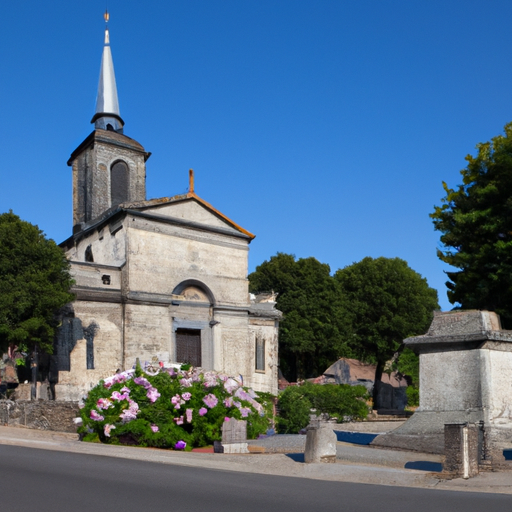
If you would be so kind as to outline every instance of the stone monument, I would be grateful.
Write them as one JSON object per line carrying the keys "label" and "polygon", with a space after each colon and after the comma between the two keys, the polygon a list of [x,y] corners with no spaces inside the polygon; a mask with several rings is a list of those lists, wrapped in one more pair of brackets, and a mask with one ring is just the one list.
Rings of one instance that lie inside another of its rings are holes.
{"label": "stone monument", "polygon": [[216,441],[214,443],[214,452],[217,453],[235,454],[244,453],[249,453],[247,439],[247,422],[244,420],[238,420],[231,418],[230,420],[223,423],[222,430],[222,442]]}
{"label": "stone monument", "polygon": [[414,414],[405,424],[389,433],[376,438],[371,445],[394,447],[434,453],[444,453],[444,432],[445,424],[467,423],[484,425],[480,449],[480,464],[496,467],[505,463],[503,450],[512,446],[512,331],[501,330],[500,317],[492,311],[468,311],[436,312],[429,330],[425,335],[408,338],[403,342],[420,356],[420,406]]}

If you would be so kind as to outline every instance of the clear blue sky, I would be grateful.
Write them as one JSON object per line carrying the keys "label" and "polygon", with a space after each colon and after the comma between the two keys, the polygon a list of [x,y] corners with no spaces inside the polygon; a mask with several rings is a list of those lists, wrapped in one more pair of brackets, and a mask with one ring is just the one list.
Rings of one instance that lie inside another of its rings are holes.
{"label": "clear blue sky", "polygon": [[[443,310],[451,308],[446,298],[444,267],[435,255],[440,235],[434,231],[429,215],[443,195],[442,179],[452,186],[459,184],[466,154],[473,153],[476,144],[497,135],[512,118],[512,51],[510,43],[512,2],[503,0],[362,1],[322,0],[212,0],[162,1],[109,0],[111,40],[125,134],[141,142],[152,154],[147,167],[147,198],[178,194],[187,191],[189,167],[196,171],[196,193],[257,236],[250,246],[250,270],[279,251],[302,257],[314,256],[334,271],[368,256],[402,257],[438,291]],[[89,123],[94,111],[103,40],[105,0],[2,2],[0,7],[1,111],[0,212],[10,209],[60,243],[72,234],[71,169],[65,164],[72,151],[93,129]]]}

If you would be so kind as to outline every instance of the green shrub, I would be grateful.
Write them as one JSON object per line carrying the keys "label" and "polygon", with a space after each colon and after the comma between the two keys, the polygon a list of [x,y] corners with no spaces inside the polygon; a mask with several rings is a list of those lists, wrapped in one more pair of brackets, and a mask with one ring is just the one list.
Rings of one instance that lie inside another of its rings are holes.
{"label": "green shrub", "polygon": [[419,406],[419,389],[415,386],[408,386],[406,389],[407,401],[407,405],[412,407]]}
{"label": "green shrub", "polygon": [[102,381],[90,391],[81,412],[82,426],[78,429],[86,441],[168,448],[179,447],[186,443],[185,450],[210,445],[221,438],[223,423],[233,418],[246,420],[248,438],[254,438],[266,432],[271,425],[272,413],[272,396],[265,393],[257,395],[234,379],[214,372],[201,373],[195,368],[162,370],[155,375],[146,374],[139,367],[133,372],[124,372]]}
{"label": "green shrub", "polygon": [[349,419],[364,419],[368,413],[368,407],[365,400],[369,397],[365,386],[357,386],[328,384],[322,385],[306,383],[300,386],[291,386],[285,389],[279,396],[279,406],[278,429],[279,433],[296,433],[307,426],[309,422],[310,409],[315,408],[317,414],[326,413],[335,418],[340,423]]}

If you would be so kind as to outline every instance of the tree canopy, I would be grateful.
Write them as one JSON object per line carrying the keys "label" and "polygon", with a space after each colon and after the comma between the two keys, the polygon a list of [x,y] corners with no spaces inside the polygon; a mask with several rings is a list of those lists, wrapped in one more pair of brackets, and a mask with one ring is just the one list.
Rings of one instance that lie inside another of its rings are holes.
{"label": "tree canopy", "polygon": [[351,354],[344,337],[346,327],[343,316],[339,312],[343,304],[336,283],[331,277],[329,265],[321,263],[313,257],[296,260],[294,255],[279,253],[257,267],[255,271],[249,275],[250,291],[254,293],[274,291],[278,293],[277,308],[283,312],[283,318],[280,324],[279,339],[279,356],[281,370],[287,378],[292,379],[316,376],[323,371],[334,361],[340,357]]}
{"label": "tree canopy", "polygon": [[440,238],[443,248],[438,251],[438,258],[459,270],[447,272],[449,280],[446,284],[448,289],[448,298],[452,304],[459,303],[463,309],[485,309],[496,311],[501,317],[504,324],[512,329],[512,122],[504,127],[505,134],[495,137],[489,142],[477,144],[477,157],[466,155],[467,167],[461,171],[462,183],[455,190],[442,183],[447,196],[442,198],[442,205],[436,207],[431,216],[436,230],[442,233]]}
{"label": "tree canopy", "polygon": [[5,352],[10,344],[31,348],[37,345],[44,351],[51,353],[56,322],[54,316],[55,312],[64,305],[73,300],[73,295],[69,292],[72,282],[69,272],[69,264],[62,250],[51,240],[47,239],[42,231],[36,226],[22,220],[12,212],[0,214],[0,353]]}
{"label": "tree canopy", "polygon": [[408,266],[406,262],[398,258],[367,258],[338,271],[331,277],[329,265],[320,263],[314,258],[297,259],[292,255],[279,253],[260,265],[249,277],[251,293],[278,291],[277,306],[285,315],[280,325],[279,351],[280,367],[286,377],[290,379],[318,376],[331,364],[341,357],[355,357],[368,362],[377,363],[381,371],[386,362],[396,353],[405,337],[423,333],[428,329],[434,310],[439,308],[436,291],[428,286],[426,280]]}
{"label": "tree canopy", "polygon": [[403,339],[413,335],[424,334],[430,325],[433,315],[433,311],[439,309],[437,291],[429,287],[426,279],[410,268],[406,262],[399,258],[375,258],[367,257],[360,261],[337,271],[334,276],[344,298],[345,310],[351,329],[350,345],[359,359],[375,363],[382,368],[387,361],[401,348]]}

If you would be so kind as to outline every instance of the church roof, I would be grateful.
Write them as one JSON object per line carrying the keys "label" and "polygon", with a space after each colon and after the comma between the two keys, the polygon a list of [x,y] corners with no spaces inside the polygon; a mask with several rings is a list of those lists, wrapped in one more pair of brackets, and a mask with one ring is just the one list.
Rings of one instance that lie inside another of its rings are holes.
{"label": "church roof", "polygon": [[[145,218],[150,221],[179,225],[193,229],[205,230],[222,234],[243,238],[251,242],[256,236],[244,229],[219,211],[192,191],[184,194],[136,202],[125,202],[104,212],[101,216],[88,223],[81,225],[73,235],[59,245],[68,248],[79,239],[83,238],[109,224],[121,225],[122,221],[126,214]],[[223,220],[227,224],[226,228],[202,223],[158,213],[153,209],[187,201],[194,201],[203,207],[216,217]]]}
{"label": "church roof", "polygon": [[150,152],[146,152],[143,146],[138,142],[131,138],[117,132],[108,130],[95,130],[75,149],[68,160],[67,164],[71,166],[75,158],[86,148],[96,141],[100,142],[104,142],[114,146],[140,152],[145,154],[145,160],[147,160],[151,154]]}
{"label": "church roof", "polygon": [[198,196],[193,190],[187,193],[173,196],[154,199],[130,203],[124,203],[120,205],[128,210],[145,210],[154,207],[162,206],[179,202],[194,200],[200,204],[216,216],[220,218],[233,228],[242,233],[252,240],[255,238],[255,235],[246,230],[215,208],[209,203]]}

